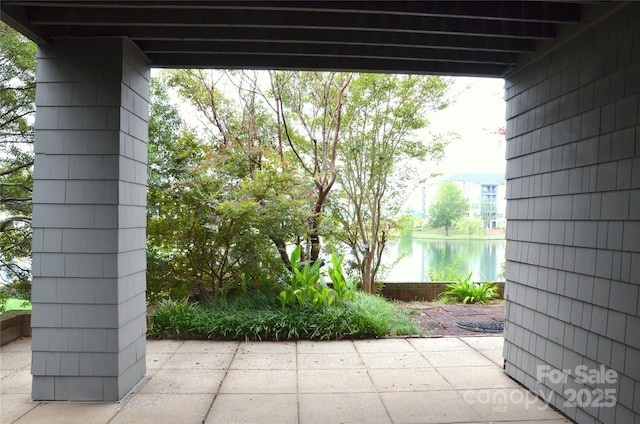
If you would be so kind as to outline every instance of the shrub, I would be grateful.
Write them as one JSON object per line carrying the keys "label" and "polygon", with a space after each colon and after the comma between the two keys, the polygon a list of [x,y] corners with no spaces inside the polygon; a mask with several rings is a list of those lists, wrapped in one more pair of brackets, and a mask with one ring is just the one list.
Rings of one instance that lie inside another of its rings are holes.
{"label": "shrub", "polygon": [[447,285],[448,290],[441,293],[441,296],[450,296],[463,303],[476,303],[483,304],[487,301],[497,297],[497,284],[486,282],[479,284],[474,283],[470,280],[473,273],[469,273],[465,279],[458,279],[458,283],[448,284]]}
{"label": "shrub", "polygon": [[400,216],[397,222],[397,224],[400,229],[400,237],[405,238],[411,237],[413,235],[414,223],[414,219],[413,215],[409,214],[405,214]]}
{"label": "shrub", "polygon": [[480,235],[485,235],[486,233],[483,224],[482,220],[477,218],[473,218],[465,217],[460,220],[457,224],[460,231],[470,237]]}

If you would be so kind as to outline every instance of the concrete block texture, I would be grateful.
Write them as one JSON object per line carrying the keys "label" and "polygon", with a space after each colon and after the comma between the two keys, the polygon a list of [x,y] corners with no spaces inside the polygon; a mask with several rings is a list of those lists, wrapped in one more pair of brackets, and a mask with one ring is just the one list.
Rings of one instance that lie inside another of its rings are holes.
{"label": "concrete block texture", "polygon": [[33,210],[33,334],[33,400],[113,401],[121,399],[145,374],[146,307],[145,302],[145,225],[149,69],[143,56],[131,42],[121,39],[67,39],[54,41],[50,46],[39,48],[37,67],[37,100]]}
{"label": "concrete block texture", "polygon": [[[619,423],[632,411],[637,413],[639,403],[633,404],[628,391],[640,387],[640,237],[640,148],[638,127],[640,115],[640,55],[628,46],[638,46],[640,38],[632,30],[640,21],[640,3],[629,3],[626,7],[535,62],[518,68],[506,78],[507,118],[507,197],[509,205],[507,240],[507,295],[505,344],[506,372],[532,390],[544,389],[555,393],[553,404],[579,422]],[[614,371],[618,378],[615,388],[618,402],[610,408],[598,408],[591,405],[567,406],[568,389],[588,391],[605,388],[601,383],[582,384],[571,378],[559,385],[536,373],[542,366],[552,370],[575,369],[579,364],[593,370],[600,366]],[[543,118],[536,118],[538,111],[543,111]]]}

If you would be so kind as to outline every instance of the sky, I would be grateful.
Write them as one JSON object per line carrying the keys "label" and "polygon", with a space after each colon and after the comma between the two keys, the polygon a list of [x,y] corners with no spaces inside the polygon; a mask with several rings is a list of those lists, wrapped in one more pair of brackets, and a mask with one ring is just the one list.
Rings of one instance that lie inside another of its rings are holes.
{"label": "sky", "polygon": [[430,128],[432,132],[444,132],[453,131],[460,135],[460,139],[452,142],[445,151],[445,160],[437,168],[437,172],[448,174],[463,172],[486,173],[504,173],[506,168],[505,153],[506,143],[503,136],[491,133],[505,127],[505,106],[503,90],[504,79],[459,77],[455,79],[452,91],[455,95],[455,102],[443,111],[436,112],[429,117],[431,124]]}

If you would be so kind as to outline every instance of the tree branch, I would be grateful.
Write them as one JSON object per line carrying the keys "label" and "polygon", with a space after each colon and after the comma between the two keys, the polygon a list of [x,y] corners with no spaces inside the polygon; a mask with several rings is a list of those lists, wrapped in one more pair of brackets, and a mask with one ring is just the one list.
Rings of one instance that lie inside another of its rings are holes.
{"label": "tree branch", "polygon": [[0,182],[0,187],[19,187],[30,192],[32,191],[32,188],[22,183],[10,183]]}
{"label": "tree branch", "polygon": [[0,203],[4,203],[19,202],[31,201],[33,199],[30,197],[7,197],[9,198],[4,198],[0,199]]}
{"label": "tree branch", "polygon": [[15,217],[10,217],[1,222],[0,223],[0,232],[2,232],[6,230],[10,223],[15,222],[31,222],[31,217],[27,216],[13,216]]}
{"label": "tree branch", "polygon": [[17,166],[13,168],[3,171],[0,172],[0,176],[3,176],[11,174],[21,169],[26,168],[33,165],[34,161],[32,160],[28,162]]}

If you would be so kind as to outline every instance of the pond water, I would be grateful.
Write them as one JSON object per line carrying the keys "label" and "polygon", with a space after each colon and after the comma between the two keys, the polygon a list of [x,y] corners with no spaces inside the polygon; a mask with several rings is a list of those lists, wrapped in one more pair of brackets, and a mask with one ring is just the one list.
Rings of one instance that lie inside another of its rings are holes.
{"label": "pond water", "polygon": [[505,260],[505,240],[449,240],[431,239],[401,238],[397,241],[389,242],[384,263],[392,266],[381,280],[388,282],[413,282],[430,281],[429,272],[431,268],[437,269],[459,261],[461,273],[466,276],[469,272],[473,272],[472,281],[499,281],[498,276],[501,272],[501,265]]}

